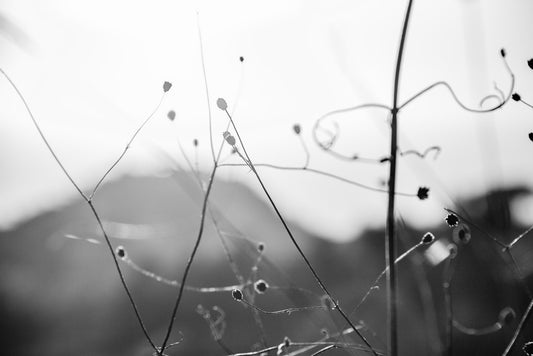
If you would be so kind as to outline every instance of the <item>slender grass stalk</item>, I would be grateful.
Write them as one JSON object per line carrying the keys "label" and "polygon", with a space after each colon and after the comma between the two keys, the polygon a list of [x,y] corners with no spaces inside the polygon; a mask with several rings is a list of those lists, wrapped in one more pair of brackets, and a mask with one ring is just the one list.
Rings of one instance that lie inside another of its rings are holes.
{"label": "slender grass stalk", "polygon": [[397,297],[397,273],[394,261],[396,260],[395,211],[395,200],[396,178],[398,139],[398,97],[399,91],[400,73],[405,41],[406,41],[408,24],[412,6],[413,0],[409,0],[404,20],[395,70],[395,75],[393,95],[393,105],[391,111],[392,116],[391,121],[391,137],[390,158],[389,181],[388,207],[387,212],[386,256],[386,266],[388,267],[387,278],[387,305],[388,315],[387,319],[388,327],[388,352],[390,356],[398,356],[398,344],[397,329],[398,325],[397,308],[398,304]]}

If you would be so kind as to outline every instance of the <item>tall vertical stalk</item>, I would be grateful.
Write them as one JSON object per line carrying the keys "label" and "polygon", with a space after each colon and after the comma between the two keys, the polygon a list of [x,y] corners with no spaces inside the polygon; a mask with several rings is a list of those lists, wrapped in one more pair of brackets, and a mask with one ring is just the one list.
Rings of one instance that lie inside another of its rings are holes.
{"label": "tall vertical stalk", "polygon": [[390,160],[388,200],[387,221],[387,231],[385,243],[386,249],[386,265],[388,269],[387,276],[387,304],[388,315],[387,319],[389,332],[388,335],[388,354],[391,356],[398,356],[398,350],[397,325],[398,324],[397,305],[397,274],[396,267],[394,263],[396,259],[396,250],[395,223],[394,219],[395,211],[395,195],[398,139],[397,135],[398,127],[398,95],[400,72],[404,46],[407,32],[407,28],[413,0],[409,0],[402,31],[396,65],[395,74],[393,98],[393,106],[391,110],[392,117],[391,126],[391,137]]}

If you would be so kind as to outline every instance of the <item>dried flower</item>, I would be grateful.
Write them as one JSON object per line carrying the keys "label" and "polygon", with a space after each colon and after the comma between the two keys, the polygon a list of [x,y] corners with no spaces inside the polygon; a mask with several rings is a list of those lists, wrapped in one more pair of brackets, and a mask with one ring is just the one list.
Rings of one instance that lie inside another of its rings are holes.
{"label": "dried flower", "polygon": [[176,116],[176,115],[175,111],[171,110],[170,110],[167,115],[168,119],[170,119],[171,121],[175,121],[174,120]]}
{"label": "dried flower", "polygon": [[435,240],[435,236],[430,232],[428,232],[424,234],[421,240],[421,243],[424,244],[431,244]]}
{"label": "dried flower", "polygon": [[424,200],[428,198],[429,187],[419,187],[418,191],[417,192],[417,196],[420,200]]}
{"label": "dried flower", "polygon": [[446,216],[445,220],[449,227],[454,227],[458,225],[459,221],[458,217],[455,214],[451,213]]}
{"label": "dried flower", "polygon": [[232,293],[232,297],[237,301],[242,301],[243,297],[243,294],[241,290],[237,289],[233,289]]}
{"label": "dried flower", "polygon": [[222,110],[226,110],[227,109],[227,105],[226,101],[222,98],[218,98],[216,103],[217,103],[218,108]]}
{"label": "dried flower", "polygon": [[227,143],[232,146],[235,146],[236,142],[235,138],[227,131],[226,130],[223,134],[223,136]]}
{"label": "dried flower", "polygon": [[517,101],[517,102],[521,100],[521,96],[517,93],[513,93],[512,95],[512,99],[515,101]]}
{"label": "dried flower", "polygon": [[120,258],[123,259],[125,259],[127,255],[125,250],[123,246],[117,246],[117,248],[115,250],[116,255]]}
{"label": "dried flower", "polygon": [[505,58],[506,56],[506,52],[504,48],[503,47],[500,51],[501,56]]}
{"label": "dried flower", "polygon": [[165,81],[163,85],[163,89],[165,93],[169,91],[171,89],[172,85],[170,82],[166,81]]}
{"label": "dried flower", "polygon": [[293,130],[295,133],[295,134],[299,135],[301,132],[301,126],[298,124],[294,124],[293,126]]}
{"label": "dried flower", "polygon": [[257,281],[256,281],[254,285],[254,287],[255,291],[259,294],[264,294],[268,288],[269,287],[268,283],[261,279]]}

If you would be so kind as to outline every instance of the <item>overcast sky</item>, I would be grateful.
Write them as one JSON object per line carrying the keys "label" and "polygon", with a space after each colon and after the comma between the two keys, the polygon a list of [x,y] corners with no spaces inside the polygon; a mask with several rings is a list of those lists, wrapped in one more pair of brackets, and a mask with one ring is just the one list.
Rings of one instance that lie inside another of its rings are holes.
{"label": "overcast sky", "polygon": [[[198,159],[201,170],[210,170],[207,116],[198,31],[198,21],[202,32],[216,143],[221,140],[226,123],[224,114],[214,105],[218,96],[226,99],[254,162],[299,166],[306,156],[291,128],[294,123],[302,124],[302,137],[311,151],[311,166],[378,188],[387,177],[388,166],[339,161],[321,151],[312,140],[311,132],[314,122],[326,112],[369,102],[391,105],[394,67],[406,1],[398,1],[128,1],[52,1],[5,0],[0,3],[0,67],[11,76],[25,96],[60,159],[83,188],[88,191],[119,153],[133,132],[161,100],[163,81],[174,83],[161,107],[109,179],[116,179],[125,174],[161,174],[172,166],[169,156],[183,164],[176,145],[177,136],[186,147],[191,158],[195,156],[191,140],[199,139]],[[526,135],[533,130],[533,110],[514,102],[491,114],[471,114],[460,109],[445,89],[438,88],[409,105],[400,115],[400,149],[421,151],[436,144],[443,149],[437,159],[400,158],[398,191],[415,193],[419,185],[431,187],[430,200],[398,197],[399,214],[420,228],[442,220],[444,207],[453,207],[452,200],[485,191],[489,187],[525,184],[533,188],[533,144]],[[464,103],[476,108],[484,96],[497,93],[494,84],[507,94],[512,82],[498,53],[505,46],[510,66],[516,75],[516,91],[533,103],[533,73],[525,63],[533,56],[533,1],[474,1],[454,0],[450,1],[415,1],[409,28],[400,88],[400,103],[435,81],[447,80]],[[80,198],[46,150],[17,96],[4,78],[0,78],[0,227],[7,228],[41,212]],[[385,224],[386,194],[371,192],[306,173],[272,171],[265,168],[260,171],[285,215],[313,231],[339,239],[350,237],[365,227]],[[332,118],[341,128],[337,149],[344,153],[383,158],[389,150],[389,131],[386,112],[371,109]],[[246,168],[223,168],[220,178],[242,181],[261,192]],[[533,222],[533,205],[524,203],[520,210],[525,222]],[[177,113],[173,124],[165,117],[170,108]]]}

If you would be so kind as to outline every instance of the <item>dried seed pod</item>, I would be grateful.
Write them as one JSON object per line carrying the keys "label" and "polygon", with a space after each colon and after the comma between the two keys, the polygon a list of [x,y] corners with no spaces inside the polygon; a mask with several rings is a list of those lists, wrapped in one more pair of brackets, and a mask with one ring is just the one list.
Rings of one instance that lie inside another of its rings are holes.
{"label": "dried seed pod", "polygon": [[449,227],[454,227],[458,225],[459,221],[458,217],[455,214],[451,213],[446,216],[445,220]]}
{"label": "dried seed pod", "polygon": [[419,187],[418,191],[417,192],[417,196],[420,200],[424,200],[428,198],[429,187]]}
{"label": "dried seed pod", "polygon": [[517,101],[517,102],[521,100],[521,96],[517,93],[513,93],[512,95],[512,99],[515,101]]}
{"label": "dried seed pod", "polygon": [[235,138],[227,131],[226,130],[223,134],[223,136],[227,143],[232,146],[235,146],[236,142]]}
{"label": "dried seed pod", "polygon": [[216,103],[218,108],[222,110],[226,110],[227,108],[228,107],[226,102],[225,99],[221,98],[218,98]]}
{"label": "dried seed pod", "polygon": [[123,246],[117,246],[115,250],[116,255],[120,258],[124,260],[127,256],[126,252]]}
{"label": "dried seed pod", "polygon": [[254,287],[255,291],[259,294],[264,294],[267,290],[269,287],[268,283],[265,281],[261,279],[259,280],[258,280],[254,283]]}
{"label": "dried seed pod", "polygon": [[163,85],[163,89],[165,93],[169,91],[171,89],[172,85],[170,82],[166,81],[165,81]]}
{"label": "dried seed pod", "polygon": [[174,121],[174,120],[176,116],[176,115],[175,111],[171,110],[170,110],[167,115],[167,116],[170,121]]}
{"label": "dried seed pod", "polygon": [[233,289],[232,293],[232,297],[237,301],[242,301],[243,297],[243,294],[241,290],[237,289]]}
{"label": "dried seed pod", "polygon": [[421,240],[421,243],[427,245],[433,243],[435,239],[435,236],[430,232],[428,232],[424,234]]}

